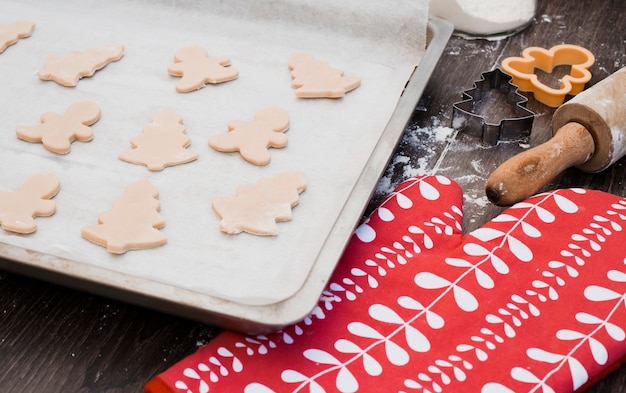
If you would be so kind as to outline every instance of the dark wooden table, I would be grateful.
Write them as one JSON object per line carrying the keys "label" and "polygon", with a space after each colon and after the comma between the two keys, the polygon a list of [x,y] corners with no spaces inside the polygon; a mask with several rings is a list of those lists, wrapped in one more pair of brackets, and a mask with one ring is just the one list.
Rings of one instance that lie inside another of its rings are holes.
{"label": "dark wooden table", "polygon": [[[145,382],[213,338],[221,330],[210,326],[80,292],[6,272],[0,271],[0,393],[53,392],[140,392]],[[481,74],[494,68],[505,57],[518,56],[526,46],[550,47],[564,43],[581,45],[596,54],[592,84],[626,65],[626,3],[622,0],[539,0],[535,23],[521,33],[498,41],[470,40],[454,37],[449,42],[388,168],[381,186],[372,199],[368,212],[384,198],[385,190],[414,174],[439,174],[451,177],[463,187],[465,194],[464,230],[469,231],[480,226],[502,211],[486,201],[483,190],[486,178],[503,161],[526,148],[524,144],[508,142],[492,147],[484,147],[475,139],[460,133],[444,140],[436,133],[450,126],[453,103],[459,100],[462,91],[471,87]],[[549,188],[577,186],[588,187],[626,196],[626,161],[622,159],[604,172],[592,175],[571,168],[549,184]],[[537,114],[529,145],[536,145],[548,139],[552,110],[534,100],[531,95],[527,107]],[[626,392],[626,367],[622,367],[591,388],[589,392]]]}

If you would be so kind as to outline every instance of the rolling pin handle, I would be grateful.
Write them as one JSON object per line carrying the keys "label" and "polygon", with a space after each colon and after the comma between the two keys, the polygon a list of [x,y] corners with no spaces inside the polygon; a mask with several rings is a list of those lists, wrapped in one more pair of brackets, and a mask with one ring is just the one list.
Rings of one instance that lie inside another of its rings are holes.
{"label": "rolling pin handle", "polygon": [[487,181],[485,189],[488,199],[493,203],[500,206],[509,206],[531,196],[539,191],[551,180],[567,168],[582,164],[590,159],[594,155],[595,145],[591,133],[581,124],[574,122],[570,122],[561,127],[549,141],[545,143],[513,157],[498,167],[491,175]]}

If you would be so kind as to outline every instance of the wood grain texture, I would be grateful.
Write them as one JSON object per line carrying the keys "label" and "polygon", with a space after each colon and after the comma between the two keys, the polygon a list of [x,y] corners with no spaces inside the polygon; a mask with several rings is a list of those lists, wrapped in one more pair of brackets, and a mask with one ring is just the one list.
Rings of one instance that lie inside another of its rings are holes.
{"label": "wood grain texture", "polygon": [[[0,272],[0,393],[59,392],[91,392],[114,393],[139,392],[148,380],[192,352],[220,332],[218,328],[148,310],[10,273]],[[468,40],[454,37],[450,40],[415,112],[395,153],[401,160],[392,159],[385,175],[386,186],[394,186],[414,173],[429,173],[450,176],[462,186],[465,194],[464,230],[468,232],[482,225],[503,210],[487,202],[484,193],[485,180],[500,163],[529,147],[518,143],[501,143],[494,147],[483,146],[473,138],[460,134],[446,140],[435,139],[432,134],[437,127],[450,127],[452,106],[482,73],[493,69],[504,57],[517,56],[528,46],[550,47],[563,43],[577,44],[591,50],[596,57],[591,85],[626,66],[626,26],[623,0],[539,0],[536,20],[528,29],[512,37],[498,41]],[[588,187],[626,196],[626,166],[623,158],[601,173],[589,174],[569,168],[545,187]],[[555,111],[529,97],[528,108],[537,114],[529,145],[537,146],[550,138],[550,118]],[[589,393],[626,391],[626,367],[622,367],[590,388]],[[382,186],[374,195],[367,212],[371,211],[385,197]]]}
{"label": "wood grain texture", "polygon": [[552,179],[568,168],[585,163],[593,156],[595,150],[593,137],[587,129],[579,123],[568,123],[558,130],[554,136],[546,142],[542,144],[512,157],[496,168],[487,179],[485,190],[487,196],[490,201],[500,206],[510,206],[532,196],[540,190]]}

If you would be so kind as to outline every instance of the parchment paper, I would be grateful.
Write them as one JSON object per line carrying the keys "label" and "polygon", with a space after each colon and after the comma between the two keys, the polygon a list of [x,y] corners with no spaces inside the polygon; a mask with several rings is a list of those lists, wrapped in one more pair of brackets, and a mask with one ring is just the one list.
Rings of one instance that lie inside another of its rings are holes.
{"label": "parchment paper", "polygon": [[[407,80],[424,52],[428,1],[286,1],[260,2],[236,1],[1,1],[0,24],[26,18],[37,23],[33,35],[0,53],[0,81],[2,112],[0,119],[1,174],[0,190],[14,191],[28,175],[50,171],[60,178],[61,190],[55,198],[58,210],[52,217],[37,218],[38,230],[29,236],[0,231],[1,242],[155,281],[244,304],[270,304],[290,297],[301,287],[323,243],[388,120]],[[287,171],[302,171],[308,184],[290,222],[279,223],[279,236],[228,235],[219,231],[219,217],[211,209],[211,198],[216,195],[235,196],[237,186]],[[109,210],[128,185],[145,177],[159,189],[167,245],[115,256],[79,236],[81,227],[96,224],[98,214]],[[271,106],[283,107],[290,115],[289,143],[285,149],[271,149],[272,162],[261,168],[244,161],[237,153],[220,153],[208,148],[208,135],[226,132],[229,120],[251,121],[258,110]],[[130,148],[130,138],[139,134],[157,113],[170,109],[182,116],[191,142],[189,149],[200,153],[197,161],[156,172],[118,160],[119,153]],[[44,112],[63,113],[74,101],[93,100],[101,106],[102,118],[92,126],[96,137],[89,143],[73,142],[70,154],[59,156],[44,149],[43,145],[21,141],[14,134],[19,125],[36,125]],[[293,52],[309,53],[352,76],[362,77],[362,85],[341,99],[296,99],[287,63]],[[239,79],[185,94],[175,92],[176,78],[166,74],[177,48],[200,44],[212,56],[227,56],[240,73]],[[111,44],[125,44],[125,56],[70,88],[39,80],[35,73],[44,66],[46,55],[105,46]]]}

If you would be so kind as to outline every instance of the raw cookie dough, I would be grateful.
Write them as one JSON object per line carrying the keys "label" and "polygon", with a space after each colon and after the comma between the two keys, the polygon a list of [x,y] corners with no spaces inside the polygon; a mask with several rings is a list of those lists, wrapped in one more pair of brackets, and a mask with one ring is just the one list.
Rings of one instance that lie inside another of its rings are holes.
{"label": "raw cookie dough", "polygon": [[296,53],[291,56],[288,63],[291,70],[292,82],[292,86],[296,88],[296,96],[304,98],[337,98],[342,97],[348,92],[360,86],[360,78],[344,76],[343,70],[332,68],[326,63],[315,59],[309,54]]}
{"label": "raw cookie dough", "polygon": [[174,60],[176,62],[168,67],[168,73],[173,76],[181,76],[181,79],[177,82],[176,87],[177,92],[184,93],[200,89],[208,83],[215,84],[233,80],[237,78],[239,74],[237,69],[230,67],[230,60],[225,57],[209,57],[205,49],[198,46],[190,46],[178,50],[175,55]]}
{"label": "raw cookie dough", "polygon": [[142,134],[131,139],[131,144],[134,150],[125,151],[118,156],[121,160],[135,164],[145,165],[150,171],[158,171],[163,170],[166,166],[170,166],[187,163],[197,159],[198,153],[186,149],[190,144],[190,139],[185,134],[185,128],[182,124],[183,120],[180,116],[175,113],[170,111],[166,111],[155,115],[152,122],[143,129]]}
{"label": "raw cookie dough", "polygon": [[291,208],[299,203],[299,196],[306,188],[306,181],[303,174],[298,172],[291,173],[281,173],[273,178],[259,180],[256,184],[245,184],[238,187],[236,197],[228,197],[218,196],[213,198],[212,203],[213,209],[220,218],[220,230],[229,234],[237,234],[243,231],[255,235],[278,235],[278,229],[277,222],[292,220]]}
{"label": "raw cookie dough", "polygon": [[39,71],[38,75],[41,80],[52,80],[63,86],[71,87],[76,86],[79,80],[83,77],[90,77],[98,70],[104,67],[110,63],[119,60],[124,54],[124,45],[111,45],[100,48],[94,48],[83,51],[70,51],[68,55],[62,56],[52,54],[47,57],[44,68]]}
{"label": "raw cookie dough", "polygon": [[24,234],[35,232],[37,228],[34,217],[43,217],[50,216],[56,212],[56,205],[54,201],[48,200],[57,194],[60,188],[60,184],[58,179],[55,175],[44,173],[27,177],[16,192],[0,191],[0,223],[2,228],[8,231]]}
{"label": "raw cookie dough", "polygon": [[94,135],[90,126],[99,120],[101,113],[99,106],[95,103],[90,101],[81,101],[71,105],[66,111],[64,115],[48,112],[44,113],[41,117],[41,124],[34,126],[21,126],[16,129],[16,134],[18,138],[29,142],[38,143],[42,143],[47,150],[59,154],[66,154],[70,152],[71,148],[71,142],[75,140],[86,142],[92,140]]}
{"label": "raw cookie dough", "polygon": [[0,53],[2,53],[5,49],[11,45],[16,43],[20,38],[25,38],[30,36],[34,30],[35,24],[34,22],[21,20],[15,22],[7,24],[0,24]]}
{"label": "raw cookie dough", "polygon": [[123,197],[115,201],[111,210],[106,211],[98,216],[98,225],[82,227],[81,236],[98,245],[105,247],[110,253],[121,254],[129,250],[145,249],[160,246],[167,242],[165,235],[158,230],[166,225],[159,213],[160,205],[158,198],[158,190],[148,180],[143,179],[128,186],[125,191]]}
{"label": "raw cookie dough", "polygon": [[221,134],[213,135],[209,138],[209,146],[214,149],[221,152],[239,152],[244,159],[249,162],[259,166],[267,165],[271,159],[269,151],[269,147],[280,148],[287,146],[288,138],[284,133],[289,127],[289,116],[287,112],[280,108],[267,108],[259,111],[255,116],[252,122],[240,121],[232,121],[228,123],[229,132]]}

